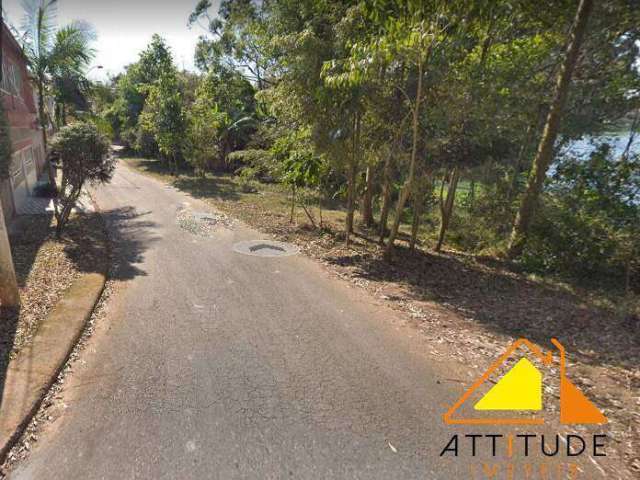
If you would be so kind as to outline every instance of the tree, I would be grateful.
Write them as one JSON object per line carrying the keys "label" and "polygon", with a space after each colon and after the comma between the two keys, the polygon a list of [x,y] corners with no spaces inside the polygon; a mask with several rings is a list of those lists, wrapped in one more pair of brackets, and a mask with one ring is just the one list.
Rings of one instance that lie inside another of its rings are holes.
{"label": "tree", "polygon": [[54,199],[54,211],[57,222],[56,229],[56,234],[60,236],[69,219],[70,214],[87,182],[93,184],[106,183],[111,180],[115,167],[115,159],[110,154],[110,144],[107,138],[98,132],[94,124],[80,122],[63,127],[53,139],[52,148],[58,155],[62,172],[62,177],[58,195]]}
{"label": "tree", "polygon": [[[321,207],[321,179],[325,166],[320,156],[315,154],[310,142],[308,132],[303,131],[279,138],[272,147],[271,153],[273,157],[279,164],[279,169],[277,173],[283,184],[291,188],[291,200],[290,223],[294,223],[295,215],[295,207],[301,192],[305,188],[317,190],[319,195],[319,203]],[[300,204],[308,219],[314,227],[318,226],[314,218],[303,199]],[[322,227],[322,216],[320,207],[320,227]]]}
{"label": "tree", "polygon": [[68,106],[81,110],[88,110],[88,103],[87,98],[89,94],[90,83],[85,76],[85,70],[95,53],[89,43],[97,38],[92,26],[83,21],[74,21],[69,25],[61,28],[56,32],[50,61],[51,89],[57,105],[59,125],[65,125],[67,121]]}
{"label": "tree", "polygon": [[544,205],[532,223],[529,239],[521,257],[524,264],[533,270],[557,273],[568,273],[577,278],[588,279],[607,279],[607,283],[621,285],[628,293],[640,278],[640,170],[640,153],[617,152],[609,143],[595,145],[594,150],[587,156],[569,152],[561,156],[543,194]]}
{"label": "tree", "polygon": [[[20,302],[19,292],[12,257],[8,234],[5,222],[3,206],[0,201],[0,306],[4,308],[14,308],[19,306]],[[5,112],[3,103],[0,100],[0,181],[4,181],[8,178],[11,161],[11,157],[12,149],[8,121]]]}
{"label": "tree", "polygon": [[[181,98],[158,94],[160,73],[168,70],[161,65],[171,63],[168,49],[158,40],[119,78],[116,99],[109,111],[110,119],[118,108],[127,121],[123,133],[156,155],[162,99],[173,101],[173,112],[186,111],[185,158],[201,173],[210,168],[232,169],[247,181],[263,174],[297,190],[293,202],[320,184],[324,194],[343,201],[346,212],[344,227],[346,243],[353,237],[355,211],[359,208],[365,227],[379,219],[380,244],[390,235],[385,254],[389,256],[407,219],[412,220],[410,247],[417,246],[419,231],[434,236],[436,251],[449,241],[453,248],[492,254],[504,251],[519,207],[517,199],[530,197],[532,185],[541,200],[537,215],[542,219],[566,217],[566,224],[582,225],[578,218],[538,185],[541,177],[551,189],[554,182],[546,173],[568,145],[583,136],[598,136],[637,108],[640,89],[637,61],[640,48],[639,12],[626,0],[605,0],[596,4],[583,40],[553,140],[544,123],[559,96],[553,85],[567,60],[567,30],[575,21],[577,0],[528,2],[413,0],[338,1],[320,0],[203,0],[198,2],[188,23],[201,25],[207,32],[197,47],[196,62],[204,74],[176,82]],[[551,148],[551,157],[536,160],[535,174],[528,175],[541,136]],[[312,186],[301,180],[312,158],[323,164]],[[612,229],[623,245],[633,245],[634,229]],[[634,248],[615,248],[620,255],[630,259]],[[420,228],[423,216],[435,232]],[[587,250],[600,242],[590,237]],[[433,209],[440,189],[440,209]],[[464,199],[455,189],[467,189]]]}
{"label": "tree", "polygon": [[530,172],[526,190],[521,200],[519,209],[512,230],[508,252],[509,258],[517,257],[522,253],[538,199],[550,164],[553,158],[555,142],[557,137],[563,110],[568,94],[573,71],[587,27],[587,23],[593,6],[593,0],[580,0],[580,1],[569,37],[564,61],[558,74],[552,103],[550,107],[543,133]]}
{"label": "tree", "polygon": [[209,97],[201,94],[201,89],[199,89],[196,95],[196,99],[187,114],[187,126],[186,159],[194,168],[197,174],[204,176],[205,172],[210,168],[214,159],[219,158],[220,155],[218,142],[216,141],[221,121],[221,112],[218,111],[217,106]]}
{"label": "tree", "polygon": [[164,39],[155,33],[150,43],[140,54],[138,61],[127,66],[124,73],[114,80],[116,93],[116,98],[109,110],[105,113],[111,120],[114,130],[122,141],[131,148],[144,155],[151,156],[158,154],[158,146],[151,131],[146,131],[143,125],[139,124],[139,118],[143,111],[151,86],[158,82],[162,74],[171,71],[176,75],[171,52]]}
{"label": "tree", "polygon": [[[266,37],[266,18],[269,7],[268,2],[245,0],[222,0],[218,8],[217,16],[214,18],[208,13],[213,3],[209,0],[200,0],[189,17],[189,25],[199,24],[209,35],[200,37],[196,50],[196,63],[203,72],[222,69],[235,70],[261,90],[271,83],[269,79],[269,70],[273,63]],[[202,21],[207,22],[203,26]]]}
{"label": "tree", "polygon": [[57,6],[57,0],[25,0],[23,4],[25,15],[22,23],[24,51],[29,61],[29,65],[35,80],[38,96],[38,114],[43,137],[44,148],[47,148],[47,133],[48,119],[44,104],[46,94],[53,77],[57,75],[63,77],[71,75],[82,76],[94,55],[94,51],[90,46],[90,41],[95,38],[90,27],[85,22],[74,22],[56,31],[55,21]]}
{"label": "tree", "polygon": [[234,72],[212,70],[201,80],[196,92],[194,102],[188,113],[188,141],[189,159],[202,173],[207,169],[224,169],[227,165],[227,157],[232,150],[243,150],[249,139],[249,133],[255,129],[253,87],[241,76]]}
{"label": "tree", "polygon": [[160,73],[160,78],[156,83],[148,87],[148,96],[146,100],[144,109],[140,118],[140,125],[152,133],[161,155],[168,160],[174,175],[178,175],[178,162],[181,157],[185,136],[185,120],[184,116],[182,94],[178,86],[176,73],[171,65],[166,71]]}

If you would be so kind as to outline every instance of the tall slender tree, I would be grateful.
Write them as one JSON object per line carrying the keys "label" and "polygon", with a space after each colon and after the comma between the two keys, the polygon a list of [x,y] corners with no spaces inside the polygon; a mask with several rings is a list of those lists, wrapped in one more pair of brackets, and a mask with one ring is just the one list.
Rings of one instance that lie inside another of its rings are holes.
{"label": "tall slender tree", "polygon": [[593,0],[581,0],[576,13],[567,44],[565,57],[558,74],[552,102],[547,117],[545,125],[529,175],[526,189],[521,200],[519,209],[512,230],[508,251],[508,256],[512,258],[519,256],[523,251],[538,199],[549,167],[553,159],[554,147],[557,138],[563,111],[567,97],[573,72],[587,28],[587,23],[593,7]]}

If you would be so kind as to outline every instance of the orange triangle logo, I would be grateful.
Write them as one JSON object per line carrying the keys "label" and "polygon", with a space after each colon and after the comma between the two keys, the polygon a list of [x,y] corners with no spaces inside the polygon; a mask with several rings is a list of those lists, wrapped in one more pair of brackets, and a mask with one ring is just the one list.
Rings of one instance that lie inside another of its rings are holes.
{"label": "orange triangle logo", "polygon": [[[531,362],[523,358],[503,376],[501,380],[482,397],[475,405],[475,411],[534,411],[542,409],[541,373]],[[509,424],[513,425],[534,424],[544,424],[544,419],[534,415],[509,418],[458,418],[454,416],[462,406],[519,348],[526,347],[531,355],[545,366],[551,365],[553,357],[551,352],[543,353],[541,349],[526,339],[522,338],[514,342],[460,398],[443,416],[445,423],[450,424],[484,425]],[[598,408],[572,383],[566,378],[566,357],[565,348],[555,339],[550,340],[560,352],[560,420],[561,424],[602,424],[608,421]]]}
{"label": "orange triangle logo", "polygon": [[561,381],[560,412],[560,420],[562,424],[602,424],[607,423],[607,419],[595,405],[589,400],[584,395],[574,384],[564,377]]}

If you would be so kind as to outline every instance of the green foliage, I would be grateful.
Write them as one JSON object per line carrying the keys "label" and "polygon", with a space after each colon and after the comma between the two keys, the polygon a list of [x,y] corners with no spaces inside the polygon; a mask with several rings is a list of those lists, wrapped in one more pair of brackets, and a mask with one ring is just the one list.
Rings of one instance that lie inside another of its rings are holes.
{"label": "green foliage", "polygon": [[274,160],[274,158],[270,151],[257,149],[249,149],[245,150],[240,150],[232,152],[228,155],[228,160],[229,164],[242,166],[241,173],[248,169],[252,172],[253,178],[258,178],[264,181],[272,179],[275,174],[277,168],[277,164]]}
{"label": "green foliage", "polygon": [[224,114],[218,110],[217,104],[207,93],[206,89],[200,88],[196,91],[196,98],[189,111],[187,117],[187,161],[193,166],[197,173],[203,174],[213,163],[220,156],[219,133],[221,125],[224,121]]}
{"label": "green foliage", "polygon": [[[452,247],[475,253],[499,254],[505,247],[553,95],[553,85],[564,54],[568,30],[575,14],[575,2],[543,2],[543,8],[530,2],[390,0],[351,2],[320,0],[224,0],[217,2],[198,0],[188,22],[205,30],[194,53],[201,75],[175,72],[168,46],[158,36],[124,74],[114,80],[115,96],[100,109],[116,135],[145,155],[187,160],[199,174],[212,170],[234,170],[244,191],[254,191],[258,180],[277,180],[292,189],[292,213],[303,196],[346,199],[348,213],[361,206],[363,213],[396,204],[396,219],[415,222],[412,230],[431,240],[445,217],[451,218],[447,241]],[[627,201],[637,180],[628,172],[637,167],[635,156],[622,163],[603,150],[587,161],[562,161],[547,182],[533,237],[522,262],[530,270],[612,278],[624,271],[637,278],[636,204]],[[574,74],[559,134],[556,153],[576,138],[597,136],[640,107],[637,59],[640,53],[640,11],[621,0],[597,1]],[[428,190],[455,169],[461,177],[452,212],[437,211]]]}
{"label": "green foliage", "polygon": [[84,76],[88,66],[95,55],[95,51],[90,45],[96,37],[92,27],[85,22],[75,21],[58,29],[55,21],[57,12],[57,1],[27,0],[23,2],[24,18],[22,23],[23,39],[23,49],[29,61],[29,67],[35,80],[38,96],[38,114],[41,128],[45,129],[49,121],[44,106],[44,95],[52,93],[58,105],[57,109],[63,113],[58,116],[60,124],[66,121],[66,106],[70,104],[82,110],[86,107],[87,82]]}
{"label": "green foliage", "polygon": [[238,182],[242,191],[245,193],[255,193],[258,191],[257,184],[257,176],[258,172],[255,168],[247,166],[239,170],[238,178]]}
{"label": "green foliage", "polygon": [[609,144],[603,144],[586,159],[567,157],[558,165],[545,197],[541,215],[534,228],[533,237],[528,246],[523,259],[526,265],[539,271],[565,272],[584,278],[607,278],[612,282],[625,282],[627,274],[630,282],[638,282],[640,273],[640,159],[638,155],[622,159],[615,157]]}
{"label": "green foliage", "polygon": [[[216,17],[212,17],[209,12],[213,3],[208,0],[200,0],[189,17],[189,25],[200,24],[209,34],[200,38],[195,55],[196,64],[203,72],[231,72],[242,75],[245,79],[255,83],[259,91],[269,83],[270,69],[273,63],[270,55],[268,42],[265,34],[267,26],[265,20],[269,7],[266,2],[257,2],[249,0],[221,0]],[[237,65],[242,65],[242,69],[237,69]],[[204,26],[201,21],[207,22]]]}
{"label": "green foliage", "polygon": [[100,133],[112,141],[114,138],[114,132],[113,127],[111,123],[107,118],[97,115],[93,114],[87,114],[82,117],[83,120],[94,124]]}
{"label": "green foliage", "polygon": [[78,122],[62,128],[52,140],[52,148],[59,155],[63,174],[69,187],[77,189],[81,188],[87,181],[93,184],[107,182],[111,179],[115,166],[115,160],[110,155],[110,144],[107,138],[99,132],[96,126],[92,123]]}
{"label": "green foliage", "polygon": [[110,144],[107,138],[99,132],[95,125],[91,123],[74,123],[61,129],[52,142],[52,148],[59,157],[62,171],[62,179],[58,194],[54,201],[58,235],[62,232],[77,201],[84,185],[88,182],[92,184],[105,183],[111,180],[115,167],[115,159],[110,154]]}
{"label": "green foliage", "polygon": [[173,78],[164,82],[175,82],[171,85],[176,86],[175,79],[177,75],[169,48],[163,38],[158,35],[154,34],[150,43],[140,55],[138,61],[126,67],[125,73],[114,79],[116,96],[113,102],[104,112],[104,116],[109,120],[116,135],[129,147],[144,155],[152,155],[158,151],[158,145],[153,145],[155,132],[155,128],[147,117],[145,126],[138,120],[145,107],[145,103],[152,90],[156,95],[154,109],[159,108],[157,85],[163,76]]}
{"label": "green foliage", "polygon": [[158,156],[160,152],[159,151],[158,144],[153,130],[149,129],[155,127],[151,124],[148,124],[140,121],[138,127],[125,132],[131,135],[130,146],[131,144],[137,153],[137,154],[145,158],[153,158]]}
{"label": "green foliage", "polygon": [[235,163],[249,165],[255,168],[259,168],[268,165],[272,160],[272,156],[269,151],[256,149],[248,149],[246,150],[239,150],[229,154],[229,161]]}
{"label": "green foliage", "polygon": [[147,88],[147,97],[144,108],[139,120],[140,125],[143,130],[152,134],[157,144],[160,154],[171,161],[176,169],[177,162],[181,155],[184,142],[185,126],[182,95],[178,87],[176,74],[170,65],[166,71],[161,72],[158,80]]}
{"label": "green foliage", "polygon": [[187,115],[188,121],[187,137],[188,149],[187,160],[199,171],[203,171],[207,168],[224,169],[228,163],[228,155],[231,151],[244,148],[248,142],[250,133],[255,130],[253,88],[244,78],[237,74],[231,74],[211,72],[203,78],[195,93],[195,98]]}

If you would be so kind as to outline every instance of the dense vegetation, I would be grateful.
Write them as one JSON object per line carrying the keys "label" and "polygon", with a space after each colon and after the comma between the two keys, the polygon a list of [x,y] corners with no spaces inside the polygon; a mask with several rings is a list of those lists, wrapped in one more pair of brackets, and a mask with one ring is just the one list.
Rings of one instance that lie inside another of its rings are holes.
{"label": "dense vegetation", "polygon": [[[478,254],[509,255],[529,270],[569,275],[631,290],[640,286],[640,157],[633,147],[633,135],[640,126],[640,76],[638,68],[640,13],[631,0],[493,1],[380,0],[352,1],[306,0],[223,0],[216,12],[209,0],[199,0],[188,20],[191,27],[204,29],[194,56],[200,73],[178,72],[166,42],[157,34],[135,63],[99,92],[95,103],[110,134],[141,156],[160,158],[174,173],[189,166],[199,175],[221,170],[239,175],[248,192],[259,187],[259,181],[276,181],[288,186],[293,203],[339,201],[346,210],[344,237],[347,244],[355,227],[377,233],[390,261],[401,224],[408,224],[410,248],[421,242],[420,232],[431,231],[436,251],[445,246]],[[630,136],[626,148],[615,148],[603,138],[615,128]],[[577,139],[599,139],[585,154],[571,147]],[[312,225],[323,226],[307,209]]]}

